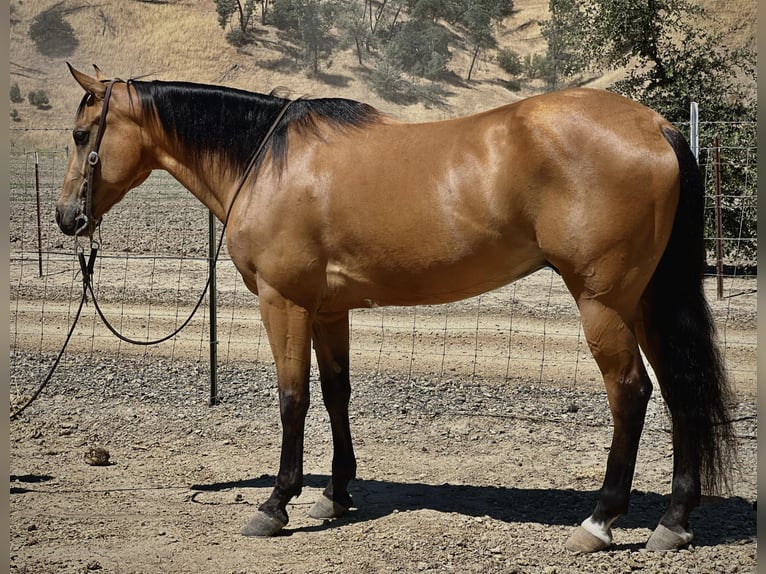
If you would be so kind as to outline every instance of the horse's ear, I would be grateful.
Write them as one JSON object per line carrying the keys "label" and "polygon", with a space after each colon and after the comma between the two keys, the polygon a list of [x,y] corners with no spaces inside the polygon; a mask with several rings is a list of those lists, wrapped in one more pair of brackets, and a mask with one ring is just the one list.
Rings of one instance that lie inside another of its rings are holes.
{"label": "horse's ear", "polygon": [[75,69],[67,62],[68,67],[75,80],[79,83],[84,90],[88,93],[99,99],[103,99],[106,91],[106,85],[97,78],[92,77]]}
{"label": "horse's ear", "polygon": [[95,64],[93,64],[93,67],[96,73],[96,79],[100,81],[106,80],[107,79],[100,68]]}

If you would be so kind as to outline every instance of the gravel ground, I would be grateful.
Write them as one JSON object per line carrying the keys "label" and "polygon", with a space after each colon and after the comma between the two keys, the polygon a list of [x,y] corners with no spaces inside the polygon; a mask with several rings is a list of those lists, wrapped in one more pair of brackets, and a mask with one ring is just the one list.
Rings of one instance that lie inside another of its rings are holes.
{"label": "gravel ground", "polygon": [[[696,539],[688,549],[666,554],[641,550],[667,503],[671,465],[668,423],[661,401],[652,398],[640,452],[630,513],[616,522],[614,547],[591,556],[572,556],[562,549],[570,530],[591,512],[601,480],[611,432],[604,392],[588,387],[566,388],[526,383],[395,377],[355,373],[351,418],[360,474],[350,490],[358,507],[345,517],[321,524],[306,515],[327,480],[331,450],[328,419],[319,399],[318,381],[312,379],[313,402],[306,429],[306,489],[289,507],[291,521],[283,535],[269,540],[241,538],[238,529],[270,492],[278,459],[279,439],[278,409],[270,364],[222,371],[222,403],[208,407],[200,364],[101,357],[92,369],[66,359],[41,397],[11,427],[11,571],[20,573],[81,572],[147,573],[472,572],[536,573],[635,572],[756,573],[756,404],[752,397],[737,404],[740,463],[732,492],[722,497],[708,497],[692,517]],[[15,356],[10,385],[24,388],[51,358],[23,354]],[[110,466],[90,466],[83,460],[87,451],[97,445],[110,451]]]}

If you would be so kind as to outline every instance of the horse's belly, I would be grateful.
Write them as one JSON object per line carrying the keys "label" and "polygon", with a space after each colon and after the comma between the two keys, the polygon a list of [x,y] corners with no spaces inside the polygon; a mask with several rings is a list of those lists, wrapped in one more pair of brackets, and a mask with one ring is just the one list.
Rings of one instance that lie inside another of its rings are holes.
{"label": "horse's belly", "polygon": [[473,297],[511,283],[545,266],[546,262],[537,249],[524,252],[477,256],[454,262],[435,262],[419,267],[388,265],[371,268],[367,265],[330,264],[327,272],[328,297],[322,307],[343,308],[357,308],[381,306],[404,306],[448,303]]}

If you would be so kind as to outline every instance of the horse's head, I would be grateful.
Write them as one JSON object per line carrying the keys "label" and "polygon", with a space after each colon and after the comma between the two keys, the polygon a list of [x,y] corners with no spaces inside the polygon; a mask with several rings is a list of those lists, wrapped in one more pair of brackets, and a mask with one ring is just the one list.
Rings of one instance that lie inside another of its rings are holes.
{"label": "horse's head", "polygon": [[86,92],[78,109],[73,130],[74,150],[70,158],[62,189],[57,202],[55,216],[60,229],[68,235],[87,235],[93,233],[105,213],[125,196],[128,190],[139,185],[147,178],[151,170],[142,164],[142,132],[140,124],[140,105],[131,100],[129,84],[118,80],[107,80],[95,65],[96,76],[92,77],[77,70],[67,64],[74,78]]}

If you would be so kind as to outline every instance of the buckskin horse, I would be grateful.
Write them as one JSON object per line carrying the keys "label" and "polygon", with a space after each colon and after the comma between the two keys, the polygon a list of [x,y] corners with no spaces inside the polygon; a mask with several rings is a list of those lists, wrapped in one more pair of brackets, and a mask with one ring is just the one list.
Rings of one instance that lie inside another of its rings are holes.
{"label": "buckskin horse", "polygon": [[241,530],[245,536],[273,536],[288,524],[287,503],[302,490],[304,425],[308,406],[311,345],[318,361],[322,396],[330,418],[333,441],[331,480],[309,514],[318,520],[339,517],[353,505],[347,488],[357,472],[349,421],[349,310],[374,306],[436,304],[463,299],[503,286],[548,265],[559,273],[579,308],[584,334],[604,380],[613,422],[613,437],[595,510],[571,533],[565,547],[576,554],[609,548],[614,520],[626,512],[651,385],[639,348],[653,367],[672,422],[673,468],[670,504],[646,544],[649,549],[674,550],[693,539],[688,517],[706,491],[725,485],[734,442],[728,415],[730,391],[704,289],[703,188],[698,165],[683,136],[664,117],[636,102],[605,90],[569,89],[541,95],[467,117],[424,123],[400,122],[363,103],[341,98],[289,99],[220,86],[182,82],[107,79],[98,68],[93,77],[66,65],[85,92],[76,113],[72,153],[54,215],[64,234],[90,237],[107,211],[157,169],[168,171],[224,224],[229,255],[249,289],[256,294],[275,362],[282,429],[281,458],[273,492]]}

